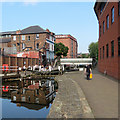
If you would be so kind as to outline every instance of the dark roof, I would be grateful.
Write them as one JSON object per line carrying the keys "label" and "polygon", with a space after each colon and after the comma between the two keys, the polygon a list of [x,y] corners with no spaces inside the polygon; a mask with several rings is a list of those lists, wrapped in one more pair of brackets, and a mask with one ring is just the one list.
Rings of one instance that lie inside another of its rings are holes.
{"label": "dark roof", "polygon": [[46,32],[46,31],[39,26],[31,26],[26,28],[22,30],[21,29],[21,34],[31,33],[35,33]]}
{"label": "dark roof", "polygon": [[[34,26],[31,26],[24,29],[20,30],[20,34],[24,34],[35,33],[41,33],[48,32],[39,26],[37,25]],[[9,31],[7,32],[0,32],[0,35],[11,35],[14,34],[12,35],[17,34],[16,32],[18,31]]]}
{"label": "dark roof", "polygon": [[17,32],[15,31],[9,31],[7,32],[0,32],[0,35],[8,35],[15,34]]}
{"label": "dark roof", "polygon": [[97,17],[98,19],[98,10],[101,5],[101,3],[104,3],[102,2],[106,3],[108,1],[106,0],[100,0],[102,1],[96,0],[94,7],[94,10]]}
{"label": "dark roof", "polygon": [[98,0],[96,0],[94,7],[94,10],[97,17],[98,18],[97,10],[96,9],[98,2]]}
{"label": "dark roof", "polygon": [[0,43],[7,43],[11,41],[11,38],[2,38],[1,40],[0,38]]}

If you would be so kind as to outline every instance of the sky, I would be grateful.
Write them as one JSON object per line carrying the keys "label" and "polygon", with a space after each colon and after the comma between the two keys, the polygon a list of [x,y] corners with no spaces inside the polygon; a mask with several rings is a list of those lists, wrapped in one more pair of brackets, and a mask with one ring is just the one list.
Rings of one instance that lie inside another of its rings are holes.
{"label": "sky", "polygon": [[78,53],[84,53],[88,52],[88,47],[91,42],[97,42],[98,40],[98,21],[93,8],[95,3],[96,2],[30,2],[32,3],[26,2],[2,2],[2,14],[0,17],[2,16],[2,32],[8,31],[12,31],[20,29],[23,29],[30,26],[37,25],[38,25],[44,29],[48,29],[56,34],[69,34],[76,38],[78,43]]}

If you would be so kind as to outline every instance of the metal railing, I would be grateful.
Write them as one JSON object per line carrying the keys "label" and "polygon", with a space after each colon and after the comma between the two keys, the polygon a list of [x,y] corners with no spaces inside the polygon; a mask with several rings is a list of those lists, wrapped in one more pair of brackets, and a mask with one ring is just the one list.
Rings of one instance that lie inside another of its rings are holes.
{"label": "metal railing", "polygon": [[92,64],[92,58],[64,58],[60,59],[62,65],[68,64],[72,65],[71,64],[77,65],[81,65]]}

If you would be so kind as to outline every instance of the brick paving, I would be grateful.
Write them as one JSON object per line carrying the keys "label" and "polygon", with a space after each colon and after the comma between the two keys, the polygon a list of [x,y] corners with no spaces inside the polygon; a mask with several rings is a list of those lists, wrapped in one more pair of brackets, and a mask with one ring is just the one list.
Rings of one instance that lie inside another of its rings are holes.
{"label": "brick paving", "polygon": [[49,113],[48,118],[118,118],[118,84],[117,80],[114,79],[103,75],[104,74],[99,73],[96,69],[94,70],[93,71],[93,79],[88,81],[89,80],[86,80],[83,72],[78,72],[80,71],[66,73],[63,75],[56,78],[58,80],[59,86],[58,92],[51,108]]}

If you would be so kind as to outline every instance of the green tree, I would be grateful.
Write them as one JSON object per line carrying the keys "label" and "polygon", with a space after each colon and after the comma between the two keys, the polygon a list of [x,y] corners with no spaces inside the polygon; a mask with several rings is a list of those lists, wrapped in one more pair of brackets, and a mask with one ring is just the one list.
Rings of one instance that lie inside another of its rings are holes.
{"label": "green tree", "polygon": [[96,43],[92,42],[89,46],[89,50],[88,48],[90,55],[90,57],[95,59],[98,60],[98,42],[94,42]]}
{"label": "green tree", "polygon": [[89,53],[88,55],[84,54],[82,54],[82,58],[89,58]]}
{"label": "green tree", "polygon": [[61,57],[63,54],[63,56],[67,56],[67,55],[69,48],[67,47],[62,43],[55,43],[54,48],[54,52],[57,57]]}

